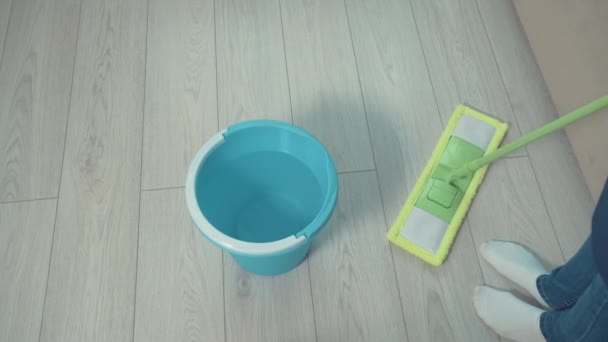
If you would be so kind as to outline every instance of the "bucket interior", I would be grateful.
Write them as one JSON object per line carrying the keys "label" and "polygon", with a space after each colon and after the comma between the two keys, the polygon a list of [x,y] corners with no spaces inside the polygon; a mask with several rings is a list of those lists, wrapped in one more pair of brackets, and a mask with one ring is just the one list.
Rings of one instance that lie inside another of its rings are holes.
{"label": "bucket interior", "polygon": [[216,229],[233,238],[243,241],[260,243],[279,240],[295,234],[307,227],[320,211],[329,192],[328,185],[331,172],[335,171],[327,153],[320,143],[313,138],[292,127],[280,124],[276,127],[270,126],[247,126],[237,129],[229,129],[225,136],[225,140],[200,166],[195,183],[195,192],[198,204],[205,217]]}

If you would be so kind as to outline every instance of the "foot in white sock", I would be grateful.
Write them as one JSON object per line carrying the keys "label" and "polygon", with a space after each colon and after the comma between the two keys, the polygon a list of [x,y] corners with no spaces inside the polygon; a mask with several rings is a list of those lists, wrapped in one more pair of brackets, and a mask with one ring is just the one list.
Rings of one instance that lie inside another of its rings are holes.
{"label": "foot in white sock", "polygon": [[507,292],[495,290],[486,286],[480,286],[475,289],[474,300],[474,305],[478,315],[486,325],[490,327],[499,335],[515,341],[526,342],[540,342],[545,340],[540,329],[540,319],[541,315],[544,311],[521,301],[511,294]]}
{"label": "foot in white sock", "polygon": [[485,260],[493,266],[496,270],[509,279],[526,290],[531,295],[545,308],[550,309],[550,307],[541,296],[538,290],[536,281],[539,276],[549,273],[540,261],[529,251],[520,245],[512,242],[496,241],[487,241],[480,246],[480,253]]}

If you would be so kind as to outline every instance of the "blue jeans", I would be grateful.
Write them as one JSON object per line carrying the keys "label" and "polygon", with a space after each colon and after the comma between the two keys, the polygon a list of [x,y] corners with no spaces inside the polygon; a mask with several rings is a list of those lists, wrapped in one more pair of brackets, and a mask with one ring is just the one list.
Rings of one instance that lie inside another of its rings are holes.
{"label": "blue jeans", "polygon": [[540,324],[542,333],[548,342],[557,342],[562,341],[575,342],[608,341],[608,287],[599,274],[596,268],[591,247],[591,240],[588,239],[574,257],[562,266],[554,270],[551,274],[540,276],[537,280],[537,288],[545,301],[554,311],[545,312],[541,316]]}

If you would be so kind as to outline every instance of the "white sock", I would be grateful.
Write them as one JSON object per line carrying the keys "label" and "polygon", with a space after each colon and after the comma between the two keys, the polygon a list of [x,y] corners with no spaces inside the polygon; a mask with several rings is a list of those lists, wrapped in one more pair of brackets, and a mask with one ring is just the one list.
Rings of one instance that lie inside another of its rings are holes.
{"label": "white sock", "polygon": [[538,277],[549,273],[537,257],[520,245],[512,242],[497,241],[493,241],[484,242],[480,247],[480,253],[486,261],[492,265],[496,270],[509,279],[526,290],[531,295],[545,308],[550,309],[550,307],[541,296],[538,290],[536,281]]}
{"label": "white sock", "polygon": [[477,313],[484,323],[490,327],[499,335],[515,341],[526,342],[537,342],[546,341],[540,329],[540,319],[541,315],[544,311],[528,304],[518,299],[510,293],[496,290],[486,286],[480,286],[475,289],[474,300],[474,305]]}

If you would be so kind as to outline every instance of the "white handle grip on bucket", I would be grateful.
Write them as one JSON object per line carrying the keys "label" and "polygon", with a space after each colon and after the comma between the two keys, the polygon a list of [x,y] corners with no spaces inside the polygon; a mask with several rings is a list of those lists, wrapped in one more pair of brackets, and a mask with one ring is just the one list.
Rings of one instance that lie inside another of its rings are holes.
{"label": "white handle grip on bucket", "polygon": [[211,241],[221,247],[233,253],[251,255],[266,255],[280,253],[305,243],[307,238],[303,235],[298,237],[292,235],[283,239],[275,241],[263,243],[255,243],[243,241],[233,238],[223,233],[213,226],[205,217],[197,201],[195,192],[196,178],[200,167],[211,153],[225,141],[224,133],[228,130],[223,130],[214,136],[206,143],[203,146],[196,155],[189,168],[185,188],[187,205],[191,216],[197,228]]}

